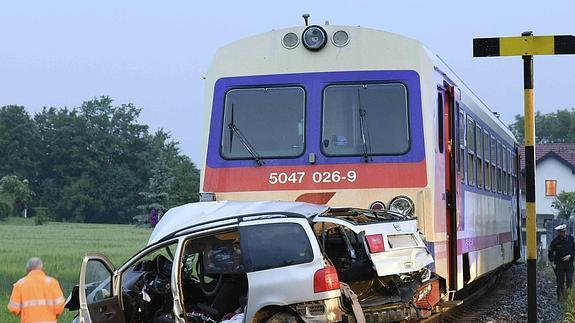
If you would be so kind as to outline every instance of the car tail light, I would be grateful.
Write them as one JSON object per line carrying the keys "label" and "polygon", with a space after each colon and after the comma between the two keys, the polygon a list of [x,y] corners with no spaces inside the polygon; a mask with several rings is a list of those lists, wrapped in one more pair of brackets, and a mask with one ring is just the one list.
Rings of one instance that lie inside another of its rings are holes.
{"label": "car tail light", "polygon": [[384,240],[382,234],[375,234],[371,235],[367,235],[366,238],[370,252],[373,253],[377,253],[385,251],[385,249]]}
{"label": "car tail light", "polygon": [[340,288],[338,276],[335,267],[331,266],[326,266],[326,267],[315,272],[314,277],[314,292],[316,293],[329,291],[333,290],[337,290]]}

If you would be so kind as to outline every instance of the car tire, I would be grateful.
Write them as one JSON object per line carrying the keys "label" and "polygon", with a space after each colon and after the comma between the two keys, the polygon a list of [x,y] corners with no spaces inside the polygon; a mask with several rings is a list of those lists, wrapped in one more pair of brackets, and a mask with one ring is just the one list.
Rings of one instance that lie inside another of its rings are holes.
{"label": "car tire", "polygon": [[279,312],[274,314],[265,321],[265,323],[299,323],[301,322],[298,317],[292,314],[283,312]]}

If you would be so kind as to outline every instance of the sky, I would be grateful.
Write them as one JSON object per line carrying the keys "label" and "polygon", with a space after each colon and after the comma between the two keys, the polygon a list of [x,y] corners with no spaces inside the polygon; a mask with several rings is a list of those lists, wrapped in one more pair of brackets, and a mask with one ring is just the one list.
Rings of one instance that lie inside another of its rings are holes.
{"label": "sky", "polygon": [[[235,40],[268,31],[303,24],[302,13],[311,13],[310,23],[316,24],[357,25],[393,32],[419,40],[442,58],[491,109],[500,113],[500,117],[507,125],[513,121],[515,115],[523,113],[523,85],[522,60],[518,57],[494,58],[472,58],[472,38],[479,37],[518,36],[525,31],[533,31],[534,35],[575,34],[574,15],[575,4],[572,0],[558,1],[410,1],[324,0],[256,1],[155,1],[139,0],[59,1],[5,1],[0,1],[0,106],[11,104],[24,105],[32,115],[46,107],[77,107],[84,101],[104,95],[112,97],[116,104],[133,103],[142,110],[139,121],[150,126],[151,132],[163,127],[179,143],[182,151],[200,167],[204,163],[201,151],[204,134],[203,115],[204,77],[216,49]],[[536,56],[534,60],[536,110],[546,113],[562,108],[575,108],[575,55]]]}

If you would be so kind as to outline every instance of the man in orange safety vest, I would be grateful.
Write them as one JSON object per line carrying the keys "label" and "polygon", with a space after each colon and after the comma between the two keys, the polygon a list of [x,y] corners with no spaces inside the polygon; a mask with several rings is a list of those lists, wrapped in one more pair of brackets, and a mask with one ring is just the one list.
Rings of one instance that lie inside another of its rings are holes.
{"label": "man in orange safety vest", "polygon": [[8,310],[15,315],[20,317],[21,323],[57,323],[57,317],[64,311],[65,300],[58,281],[54,278],[48,276],[42,271],[43,263],[41,259],[35,257],[28,260],[26,267],[27,275],[14,284],[12,294],[8,306]]}

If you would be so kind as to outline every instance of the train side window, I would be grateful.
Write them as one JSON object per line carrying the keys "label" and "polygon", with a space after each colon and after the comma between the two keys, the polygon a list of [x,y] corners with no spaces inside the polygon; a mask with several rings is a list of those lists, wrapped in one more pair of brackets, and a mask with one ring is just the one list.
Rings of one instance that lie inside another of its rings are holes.
{"label": "train side window", "polygon": [[512,172],[512,167],[511,150],[509,149],[507,149],[507,158],[508,164],[507,183],[507,192],[509,196],[511,196],[513,191],[512,190],[512,182],[511,178]]}
{"label": "train side window", "polygon": [[486,129],[483,134],[484,159],[484,184],[485,190],[490,190],[490,148],[489,135]]}
{"label": "train side window", "polygon": [[465,116],[462,110],[460,108],[459,111],[458,128],[459,134],[458,132],[459,147],[458,170],[460,173],[462,183],[465,182],[464,162],[465,160]]}
{"label": "train side window", "polygon": [[475,123],[472,118],[468,116],[467,119],[466,135],[467,135],[466,141],[467,147],[468,156],[467,169],[467,179],[468,185],[474,185],[475,183],[475,127]]}
{"label": "train side window", "polygon": [[503,195],[507,195],[508,193],[508,180],[507,182],[508,174],[508,156],[507,152],[508,152],[507,148],[503,145],[503,159],[502,174],[503,178],[501,179],[503,180],[502,187],[502,191]]}
{"label": "train side window", "polygon": [[517,163],[517,155],[514,153],[512,153],[512,195],[515,195],[517,188],[517,184],[516,179],[517,181],[517,176],[516,172],[517,168],[516,161]]}
{"label": "train side window", "polygon": [[439,152],[443,154],[444,146],[444,117],[443,106],[444,106],[442,93],[438,93],[437,106],[438,131],[437,138],[438,136],[438,144]]}
{"label": "train side window", "polygon": [[482,131],[482,129],[478,126],[480,125],[476,125],[476,153],[477,165],[476,163],[477,174],[476,183],[478,188],[482,188],[483,186],[483,162],[482,164],[483,156]]}
{"label": "train side window", "polygon": [[497,173],[497,191],[498,193],[502,193],[502,171],[503,157],[502,144],[498,140],[497,145],[497,156],[498,154],[497,163],[498,168]]}
{"label": "train side window", "polygon": [[491,180],[491,188],[493,192],[497,192],[497,174],[496,170],[497,166],[497,156],[496,145],[496,141],[494,136],[491,136],[491,144],[490,142],[491,150]]}

